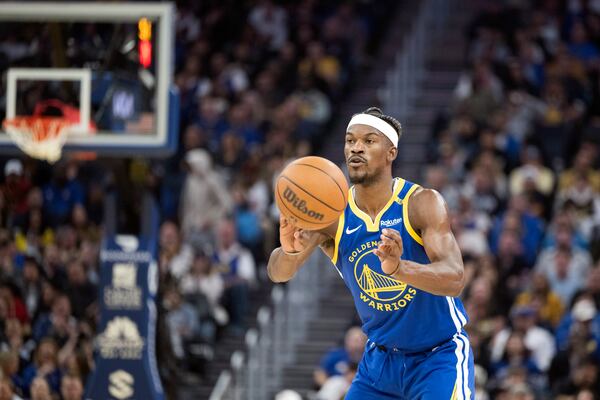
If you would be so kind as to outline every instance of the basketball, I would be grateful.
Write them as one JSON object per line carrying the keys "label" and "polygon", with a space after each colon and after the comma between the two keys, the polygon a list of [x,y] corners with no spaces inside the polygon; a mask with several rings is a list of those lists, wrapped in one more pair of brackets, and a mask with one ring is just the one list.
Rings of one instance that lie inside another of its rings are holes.
{"label": "basketball", "polygon": [[298,227],[307,230],[317,230],[325,227],[335,222],[344,210],[348,200],[348,184],[342,171],[332,162],[322,157],[308,156],[296,160],[286,166],[277,179],[275,187],[275,199],[278,207],[282,214]]}

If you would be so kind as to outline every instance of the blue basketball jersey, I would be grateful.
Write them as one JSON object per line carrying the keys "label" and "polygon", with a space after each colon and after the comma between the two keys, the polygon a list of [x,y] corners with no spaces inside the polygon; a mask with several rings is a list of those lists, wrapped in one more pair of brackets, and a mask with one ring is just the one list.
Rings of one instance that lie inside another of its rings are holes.
{"label": "blue basketball jersey", "polygon": [[408,204],[411,194],[420,186],[396,177],[392,197],[374,220],[357,206],[354,200],[354,187],[350,188],[348,205],[339,220],[335,241],[334,253],[332,260],[353,296],[355,305],[363,324],[362,328],[370,340],[377,344],[407,352],[420,351],[430,349],[449,339],[462,330],[467,321],[465,310],[460,300],[452,297],[435,295],[418,289],[390,277],[383,273],[379,259],[373,252],[377,248],[382,228],[396,229],[400,234],[403,242],[402,259],[424,264],[431,263],[423,247],[423,241],[419,234],[413,229],[408,218]]}

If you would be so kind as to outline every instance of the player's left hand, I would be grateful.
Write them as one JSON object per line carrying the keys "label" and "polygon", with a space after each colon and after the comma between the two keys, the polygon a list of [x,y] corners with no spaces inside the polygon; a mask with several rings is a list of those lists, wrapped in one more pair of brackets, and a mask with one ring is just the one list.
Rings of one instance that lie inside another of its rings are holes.
{"label": "player's left hand", "polygon": [[400,234],[397,230],[387,228],[382,230],[378,247],[373,253],[379,258],[383,272],[388,275],[394,273],[398,268],[403,251],[403,243]]}

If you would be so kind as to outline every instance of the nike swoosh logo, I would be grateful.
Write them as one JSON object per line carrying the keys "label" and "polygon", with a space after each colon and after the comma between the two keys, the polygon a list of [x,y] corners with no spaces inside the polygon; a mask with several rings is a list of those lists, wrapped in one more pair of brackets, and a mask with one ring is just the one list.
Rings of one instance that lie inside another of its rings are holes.
{"label": "nike swoosh logo", "polygon": [[360,225],[358,226],[353,229],[349,229],[349,227],[346,228],[346,234],[351,234],[357,231],[362,225]]}

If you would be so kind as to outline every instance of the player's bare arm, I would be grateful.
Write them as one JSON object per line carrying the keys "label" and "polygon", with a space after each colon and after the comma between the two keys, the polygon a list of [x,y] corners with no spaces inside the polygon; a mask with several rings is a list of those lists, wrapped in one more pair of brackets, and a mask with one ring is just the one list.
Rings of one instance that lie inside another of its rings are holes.
{"label": "player's bare arm", "polygon": [[382,263],[382,270],[396,279],[422,290],[438,295],[455,297],[460,294],[464,286],[464,267],[460,250],[451,229],[447,207],[441,195],[433,189],[419,189],[410,198],[408,213],[411,225],[421,234],[425,251],[432,263],[422,264],[406,260],[399,260],[402,253],[402,240],[398,232],[392,229],[383,229],[380,246],[376,252]]}
{"label": "player's bare arm", "polygon": [[280,217],[280,237],[281,247],[276,248],[271,254],[268,262],[267,269],[269,278],[274,282],[285,282],[290,280],[296,273],[317,247],[319,247],[331,258],[333,254],[333,240],[332,238],[335,234],[337,223],[319,231],[311,231],[299,229],[291,224],[284,217]]}

